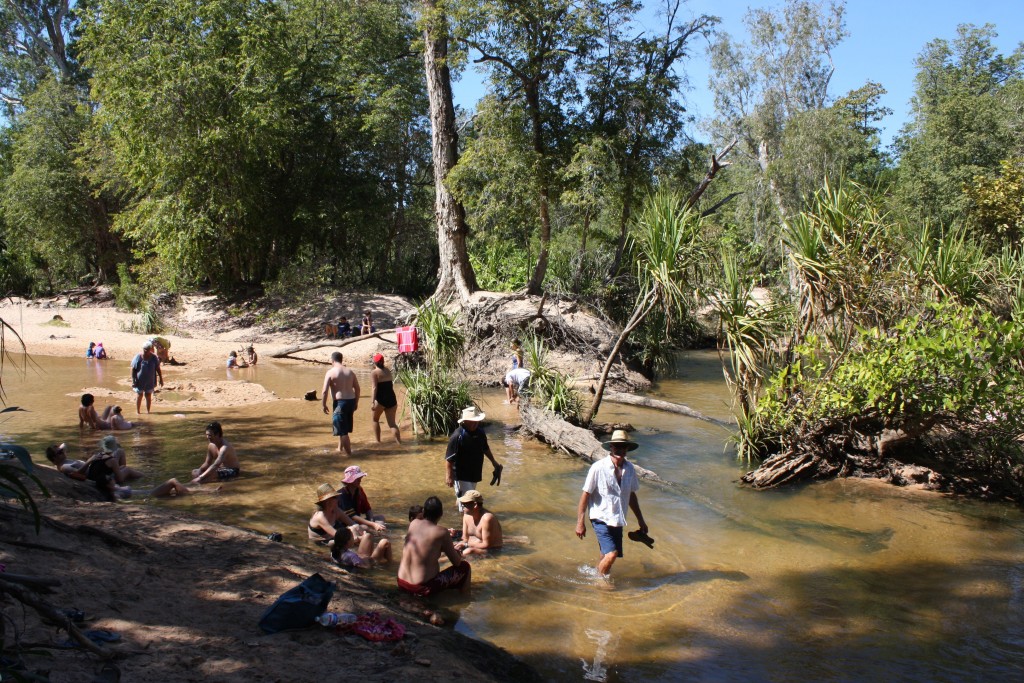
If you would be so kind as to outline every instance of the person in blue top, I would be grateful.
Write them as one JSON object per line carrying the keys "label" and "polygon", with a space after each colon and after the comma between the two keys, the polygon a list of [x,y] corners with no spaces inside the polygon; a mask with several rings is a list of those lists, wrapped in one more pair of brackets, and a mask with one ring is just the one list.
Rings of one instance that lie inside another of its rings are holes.
{"label": "person in blue top", "polygon": [[96,345],[95,342],[90,342],[87,350],[85,356],[87,358],[94,358],[95,353],[94,350]]}
{"label": "person in blue top", "polygon": [[[484,457],[490,460],[493,466],[491,485],[499,485],[503,466],[496,461],[489,447],[485,433],[479,427],[479,423],[487,416],[473,405],[463,410],[459,421],[460,427],[451,435],[445,456],[446,464],[446,486],[454,487],[457,500],[469,491],[477,489],[477,485],[482,479],[482,472]],[[459,510],[463,511],[463,504],[458,502]]]}
{"label": "person in blue top", "polygon": [[153,344],[147,340],[142,347],[142,352],[136,355],[131,364],[131,377],[132,387],[137,395],[137,413],[141,414],[141,404],[144,395],[146,400],[147,414],[151,411],[152,396],[158,379],[160,387],[164,385],[159,359],[153,351]]}

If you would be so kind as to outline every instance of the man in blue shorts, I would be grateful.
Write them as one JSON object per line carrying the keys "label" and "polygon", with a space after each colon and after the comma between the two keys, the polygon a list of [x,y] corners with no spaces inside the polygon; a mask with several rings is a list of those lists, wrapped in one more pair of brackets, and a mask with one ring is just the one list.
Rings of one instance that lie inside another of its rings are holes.
{"label": "man in blue shorts", "polygon": [[353,371],[343,365],[343,353],[336,351],[331,354],[332,368],[326,372],[322,391],[322,405],[324,414],[331,414],[327,406],[328,395],[333,398],[332,428],[334,436],[339,437],[338,452],[351,456],[352,452],[349,435],[353,430],[353,415],[358,406],[360,391],[359,383]]}
{"label": "man in blue shorts", "polygon": [[641,532],[646,535],[649,530],[644,520],[636,493],[639,487],[638,477],[632,464],[626,461],[626,453],[639,447],[637,443],[631,441],[624,430],[614,430],[611,440],[603,446],[610,450],[610,455],[594,463],[588,472],[578,507],[578,517],[575,533],[581,540],[586,536],[585,518],[589,517],[599,544],[601,556],[597,566],[598,576],[609,580],[611,568],[617,557],[623,557],[623,530],[626,524],[627,507],[633,510]]}

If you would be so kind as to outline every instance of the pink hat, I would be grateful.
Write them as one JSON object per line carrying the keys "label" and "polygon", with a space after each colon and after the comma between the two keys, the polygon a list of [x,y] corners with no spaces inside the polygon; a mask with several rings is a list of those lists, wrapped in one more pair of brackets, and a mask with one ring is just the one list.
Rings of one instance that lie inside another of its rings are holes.
{"label": "pink hat", "polygon": [[344,471],[345,475],[342,481],[343,484],[349,484],[353,483],[359,479],[366,476],[366,473],[362,471],[358,465],[348,466]]}

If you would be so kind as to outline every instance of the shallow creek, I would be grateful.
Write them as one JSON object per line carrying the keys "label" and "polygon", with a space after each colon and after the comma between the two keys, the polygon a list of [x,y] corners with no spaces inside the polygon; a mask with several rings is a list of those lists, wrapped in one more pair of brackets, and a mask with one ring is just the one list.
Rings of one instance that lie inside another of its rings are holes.
{"label": "shallow creek", "polygon": [[[870,680],[956,681],[1024,678],[1024,514],[1012,505],[960,501],[858,481],[840,481],[777,492],[754,492],[736,485],[742,471],[722,429],[699,421],[605,403],[600,419],[632,422],[641,446],[632,459],[676,485],[641,487],[640,501],[656,543],[653,550],[627,540],[626,555],[614,565],[614,589],[596,586],[591,576],[598,551],[590,529],[584,542],[574,536],[575,510],[587,466],[516,434],[517,416],[496,389],[478,392],[492,449],[505,467],[501,487],[482,486],[486,505],[500,515],[506,535],[528,537],[495,558],[475,561],[472,599],[442,598],[438,604],[457,619],[455,629],[502,646],[532,664],[549,680],[857,681]],[[339,483],[344,466],[356,462],[370,474],[363,482],[375,510],[388,515],[397,552],[408,506],[436,493],[445,502],[445,525],[460,525],[451,493],[444,487],[443,440],[416,440],[406,415],[402,415],[404,446],[394,445],[385,426],[382,444],[373,444],[368,400],[356,414],[355,455],[349,462],[336,455],[327,415],[301,395],[320,386],[325,367],[264,361],[258,368],[214,373],[165,367],[166,380],[257,382],[281,399],[224,408],[193,408],[187,390],[161,396],[141,428],[117,435],[128,450],[129,463],[147,473],[142,488],[175,476],[184,481],[203,458],[205,423],[217,418],[240,453],[244,475],[217,495],[136,504],[165,505],[265,533],[279,530],[288,542],[306,548],[305,527],[319,482]],[[3,381],[8,403],[28,410],[4,415],[1,433],[28,446],[39,461],[47,443],[65,440],[77,458],[87,454],[100,435],[78,433],[76,410],[84,386],[127,392],[128,363],[36,357],[24,376],[5,363]],[[715,354],[693,353],[680,357],[674,376],[656,387],[653,394],[725,419],[728,397]],[[370,579],[391,590],[393,570],[370,573]],[[369,391],[369,364],[357,368],[365,396]],[[121,400],[126,418],[135,418],[134,402]],[[98,396],[100,410],[111,399]]]}

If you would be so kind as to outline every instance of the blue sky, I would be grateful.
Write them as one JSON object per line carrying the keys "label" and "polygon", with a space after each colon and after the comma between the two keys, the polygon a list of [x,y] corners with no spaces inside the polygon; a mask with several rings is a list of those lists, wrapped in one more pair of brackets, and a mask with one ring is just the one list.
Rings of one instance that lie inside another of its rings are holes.
{"label": "blue sky", "polygon": [[[994,24],[998,33],[997,45],[1004,54],[1012,52],[1024,39],[1024,0],[848,0],[846,9],[847,37],[834,55],[836,69],[830,94],[837,97],[870,81],[880,82],[888,92],[881,103],[894,111],[884,122],[883,143],[888,144],[906,120],[909,100],[914,89],[915,61],[926,43],[936,38],[954,39],[958,24]],[[743,18],[750,7],[778,8],[782,2],[751,2],[747,0],[688,0],[683,11],[697,15],[703,13],[719,16],[722,20],[719,29],[728,32],[738,41],[744,41]],[[713,102],[708,89],[708,63],[705,48],[701,46],[685,66],[692,88],[686,95],[688,110],[700,118],[713,115]],[[467,72],[453,87],[456,103],[471,109],[484,91],[480,75]],[[690,132],[697,140],[705,137],[695,126]],[[643,0],[649,8],[660,6],[659,0]],[[653,12],[647,10],[648,26],[653,20]]]}

